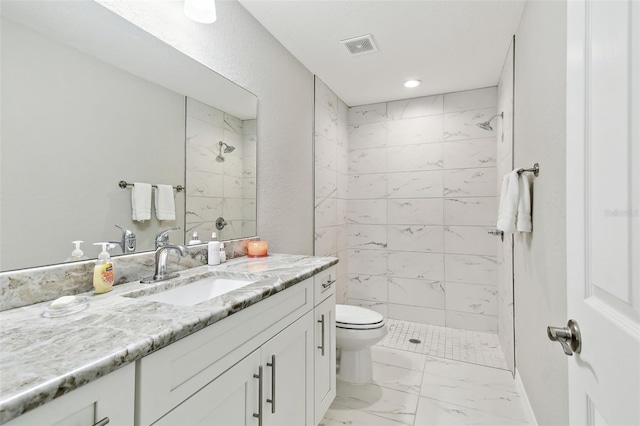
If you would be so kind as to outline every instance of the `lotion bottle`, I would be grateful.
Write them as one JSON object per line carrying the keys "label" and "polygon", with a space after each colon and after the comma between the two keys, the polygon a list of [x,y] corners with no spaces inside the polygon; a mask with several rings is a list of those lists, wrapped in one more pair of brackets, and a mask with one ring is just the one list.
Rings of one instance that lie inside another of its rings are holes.
{"label": "lotion bottle", "polygon": [[208,265],[213,266],[220,264],[220,242],[216,240],[217,236],[215,232],[213,232],[211,238],[212,240],[208,242],[207,246],[208,250]]}
{"label": "lotion bottle", "polygon": [[102,242],[100,243],[94,243],[94,245],[102,245],[102,251],[99,255],[94,268],[93,283],[96,294],[106,293],[112,290],[115,276],[114,265],[107,250],[108,242]]}

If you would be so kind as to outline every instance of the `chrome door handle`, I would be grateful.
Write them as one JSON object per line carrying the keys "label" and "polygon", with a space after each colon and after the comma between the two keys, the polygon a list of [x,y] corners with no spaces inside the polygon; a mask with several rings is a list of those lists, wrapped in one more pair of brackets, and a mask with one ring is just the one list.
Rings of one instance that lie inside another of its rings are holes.
{"label": "chrome door handle", "polygon": [[276,412],[276,360],[276,356],[272,354],[271,362],[266,364],[267,366],[272,368],[272,378],[271,385],[272,399],[266,399],[266,402],[272,404],[271,412],[274,413]]}
{"label": "chrome door handle", "polygon": [[321,350],[321,355],[325,357],[325,317],[323,313],[320,320],[316,321],[321,324],[321,346],[316,347]]}
{"label": "chrome door handle", "polygon": [[258,375],[254,374],[253,377],[258,379],[259,383],[258,395],[259,399],[258,408],[258,413],[253,413],[253,417],[258,418],[258,426],[262,426],[263,418],[262,397],[263,399],[263,388],[262,384],[263,380],[263,367],[259,365],[259,370]]}
{"label": "chrome door handle", "polygon": [[578,324],[575,320],[571,319],[568,322],[567,327],[547,327],[547,334],[550,340],[559,342],[562,345],[564,352],[567,356],[571,356],[575,353],[580,353],[581,349],[581,333]]}

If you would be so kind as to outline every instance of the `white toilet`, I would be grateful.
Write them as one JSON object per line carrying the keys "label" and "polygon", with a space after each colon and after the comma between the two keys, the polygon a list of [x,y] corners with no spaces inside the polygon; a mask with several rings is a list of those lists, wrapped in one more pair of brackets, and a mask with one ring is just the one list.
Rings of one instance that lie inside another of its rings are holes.
{"label": "white toilet", "polygon": [[336,309],[336,346],[340,353],[339,364],[337,379],[346,382],[357,384],[364,384],[372,380],[372,370],[371,347],[384,338],[387,333],[384,317],[377,312],[361,307],[337,304]]}

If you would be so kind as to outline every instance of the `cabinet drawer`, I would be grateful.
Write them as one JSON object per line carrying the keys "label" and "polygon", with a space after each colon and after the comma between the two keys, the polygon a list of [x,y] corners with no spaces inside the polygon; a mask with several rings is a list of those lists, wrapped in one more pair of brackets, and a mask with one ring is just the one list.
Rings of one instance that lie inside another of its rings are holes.
{"label": "cabinet drawer", "polygon": [[192,395],[250,353],[287,326],[313,308],[313,279],[311,278],[288,289],[278,293],[206,328],[141,359],[138,363],[138,379],[136,391],[138,403],[137,425],[149,425]]}
{"label": "cabinet drawer", "polygon": [[7,423],[6,426],[60,425],[69,426],[92,426],[107,418],[110,425],[134,425],[134,404],[135,364],[130,364],[122,368],[56,399],[17,418]]}
{"label": "cabinet drawer", "polygon": [[337,279],[337,268],[335,264],[329,268],[322,271],[313,277],[314,281],[314,293],[315,305],[317,305],[328,297],[336,293]]}

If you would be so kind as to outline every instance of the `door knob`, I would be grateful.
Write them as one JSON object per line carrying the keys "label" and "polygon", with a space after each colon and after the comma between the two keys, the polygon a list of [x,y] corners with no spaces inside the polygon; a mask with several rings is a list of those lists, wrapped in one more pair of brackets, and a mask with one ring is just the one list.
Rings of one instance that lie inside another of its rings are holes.
{"label": "door knob", "polygon": [[571,356],[575,353],[580,353],[581,349],[581,336],[578,324],[575,320],[571,319],[567,322],[567,327],[547,327],[547,334],[550,340],[559,342],[562,346],[564,351],[567,356]]}

